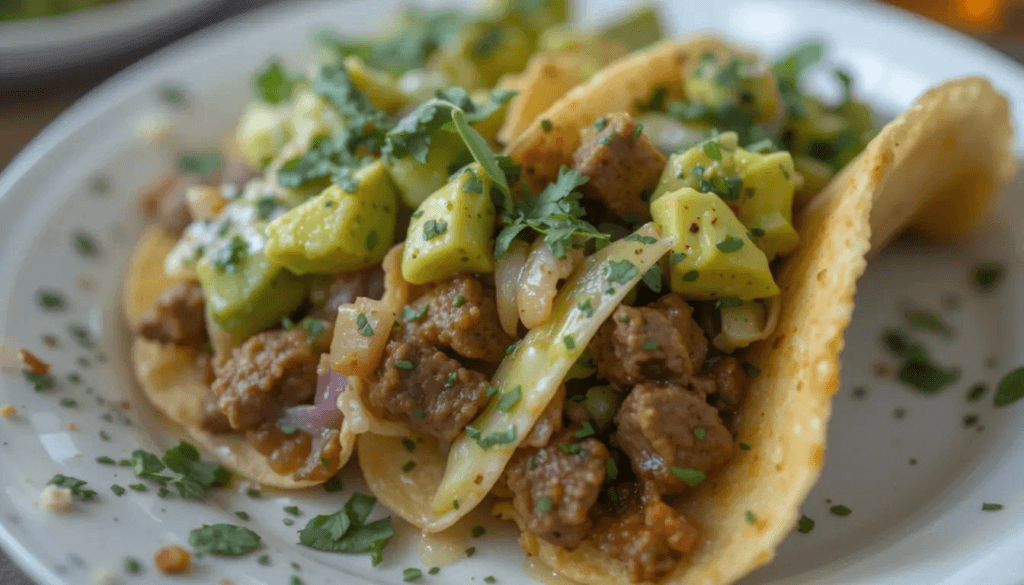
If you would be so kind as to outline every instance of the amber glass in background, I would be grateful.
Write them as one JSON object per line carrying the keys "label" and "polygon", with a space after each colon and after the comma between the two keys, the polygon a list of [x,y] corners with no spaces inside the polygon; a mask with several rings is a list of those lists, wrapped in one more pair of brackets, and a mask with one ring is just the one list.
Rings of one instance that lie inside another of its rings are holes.
{"label": "amber glass in background", "polygon": [[958,29],[1000,49],[1019,60],[1024,60],[1024,0],[886,0],[891,4],[936,20]]}

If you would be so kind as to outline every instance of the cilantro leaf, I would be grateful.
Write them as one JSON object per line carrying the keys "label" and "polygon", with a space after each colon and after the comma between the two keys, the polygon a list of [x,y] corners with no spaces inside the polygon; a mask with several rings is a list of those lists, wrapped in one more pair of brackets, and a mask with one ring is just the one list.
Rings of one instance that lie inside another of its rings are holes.
{"label": "cilantro leaf", "polygon": [[69,489],[73,495],[79,497],[84,501],[91,500],[96,494],[95,490],[83,489],[87,482],[73,477],[57,474],[47,483]]}
{"label": "cilantro leaf", "polygon": [[177,473],[177,477],[172,480],[172,484],[180,495],[185,498],[198,499],[202,498],[208,490],[214,487],[224,485],[231,478],[228,470],[219,464],[201,461],[199,451],[192,445],[186,442],[181,442],[166,452],[162,460],[168,469]]}
{"label": "cilantro leaf", "polygon": [[351,122],[355,121],[364,122],[368,120],[386,120],[386,115],[377,109],[371,101],[352,81],[345,66],[340,65],[326,65],[321,68],[313,87],[314,92],[327,98],[344,117]]}
{"label": "cilantro leaf", "polygon": [[200,553],[220,556],[239,557],[244,556],[259,548],[261,537],[249,529],[229,524],[220,524],[208,525],[204,524],[201,528],[193,529],[189,534],[188,543]]}
{"label": "cilantro leaf", "polygon": [[315,516],[299,533],[299,544],[322,551],[356,554],[371,553],[373,567],[382,563],[382,552],[392,538],[394,531],[390,523],[390,517],[367,523],[365,523],[376,502],[374,497],[356,493],[346,503],[341,510],[333,514]]}
{"label": "cilantro leaf", "polygon": [[610,237],[582,219],[586,212],[580,202],[582,194],[574,189],[587,182],[588,177],[575,170],[563,165],[555,182],[550,184],[536,197],[528,197],[516,203],[513,210],[504,214],[505,225],[496,238],[495,256],[499,257],[504,254],[513,239],[528,228],[544,236],[544,240],[551,248],[553,255],[557,258],[565,258],[567,247],[571,245],[574,237],[605,239]]}
{"label": "cilantro leaf", "polygon": [[275,59],[270,59],[265,66],[256,73],[253,80],[256,96],[271,105],[276,105],[290,98],[294,84],[293,80],[289,78],[281,62]]}

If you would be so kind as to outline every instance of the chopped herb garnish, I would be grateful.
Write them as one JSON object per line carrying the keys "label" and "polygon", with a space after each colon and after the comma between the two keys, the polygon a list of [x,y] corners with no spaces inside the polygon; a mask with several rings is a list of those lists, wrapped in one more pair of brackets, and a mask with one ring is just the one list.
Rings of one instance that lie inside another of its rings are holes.
{"label": "chopped herb garnish", "polygon": [[499,411],[508,412],[521,400],[522,392],[522,385],[518,385],[511,390],[502,394],[498,402],[496,407]]}
{"label": "chopped herb garnish", "polygon": [[669,469],[671,473],[679,479],[685,482],[688,486],[693,487],[701,483],[706,479],[706,475],[699,470],[690,468],[670,467]]}
{"label": "chopped herb garnish", "polygon": [[608,274],[607,278],[608,282],[618,284],[627,284],[631,280],[637,276],[638,272],[636,265],[628,260],[620,260],[618,261],[610,261],[608,264]]}
{"label": "chopped herb garnish", "polygon": [[687,256],[685,253],[674,253],[671,255],[670,262],[673,264],[677,264],[685,260]]}
{"label": "chopped herb garnish", "polygon": [[403,581],[408,582],[412,582],[420,580],[422,578],[423,574],[422,570],[415,568],[410,568],[403,569]]}
{"label": "chopped herb garnish", "polygon": [[248,513],[243,511],[236,511],[235,514],[238,518],[244,521],[249,521],[250,517]]}
{"label": "chopped herb garnish", "polygon": [[1000,504],[996,503],[982,503],[982,511],[997,511],[1002,510],[1004,506]]}
{"label": "chopped herb garnish", "polygon": [[959,379],[960,369],[955,367],[943,368],[930,361],[928,357],[922,353],[913,355],[905,360],[897,375],[898,379],[924,393],[935,393]]}
{"label": "chopped herb garnish", "polygon": [[598,132],[602,131],[607,127],[608,121],[606,117],[603,116],[594,121],[594,127]]}
{"label": "chopped herb garnish", "polygon": [[550,511],[553,507],[553,503],[551,499],[547,497],[543,497],[538,499],[536,503],[536,507],[539,512],[545,513]]}
{"label": "chopped herb garnish", "polygon": [[553,129],[553,125],[551,121],[548,119],[542,119],[541,122],[541,126],[544,132],[549,132]]}
{"label": "chopped herb garnish", "polygon": [[595,431],[592,425],[589,421],[584,421],[582,424],[580,429],[574,431],[573,436],[577,439],[583,439],[595,435]]}
{"label": "chopped herb garnish", "polygon": [[[141,478],[156,482],[164,489],[169,485],[175,488],[182,498],[201,499],[211,488],[225,485],[230,478],[230,473],[221,465],[202,461],[196,448],[187,442],[181,442],[167,451],[162,458],[140,449],[132,452],[132,459],[125,462],[134,469],[136,474]],[[166,475],[164,471],[170,471],[172,475]]]}
{"label": "chopped herb garnish", "polygon": [[443,234],[447,231],[448,226],[447,222],[443,220],[439,221],[431,219],[424,222],[423,232],[424,240],[429,241]]}
{"label": "chopped herb garnish", "polygon": [[64,398],[60,400],[61,406],[69,408],[76,407],[77,405],[77,401],[73,399],[69,398]]}
{"label": "chopped herb garnish", "polygon": [[408,437],[403,437],[401,441],[403,445],[407,452],[411,453],[415,451],[416,447],[416,443],[412,438]]}
{"label": "chopped herb garnish", "polygon": [[739,445],[740,449],[744,451],[748,451],[752,449],[752,447],[748,444],[744,442],[740,442]]}
{"label": "chopped herb garnish", "polygon": [[706,435],[706,428],[702,427],[697,427],[692,431],[697,439],[700,440],[704,439]]}
{"label": "chopped herb garnish", "polygon": [[125,566],[125,571],[131,574],[135,574],[141,572],[141,566],[140,562],[136,559],[132,557],[126,557],[124,562]]}
{"label": "chopped herb garnish", "polygon": [[713,160],[718,161],[722,161],[722,155],[719,143],[713,140],[703,143],[703,150],[706,155]]}
{"label": "chopped herb garnish", "polygon": [[755,377],[760,374],[760,369],[755,366],[749,362],[744,361],[740,365],[741,367],[748,376]]}
{"label": "chopped herb garnish", "polygon": [[840,516],[847,516],[851,514],[852,510],[844,505],[835,505],[830,508],[830,512],[835,515]]}
{"label": "chopped herb garnish", "polygon": [[981,292],[988,292],[994,289],[998,285],[1002,278],[1002,267],[999,263],[979,263],[974,269],[974,284]]}
{"label": "chopped herb garnish", "polygon": [[439,573],[440,571],[440,567],[431,567],[428,572],[431,575],[435,575]]}
{"label": "chopped herb garnish", "polygon": [[580,445],[575,443],[558,443],[558,447],[563,453],[573,455],[578,455],[582,454],[582,449]]}
{"label": "chopped herb garnish", "polygon": [[663,273],[660,265],[654,263],[645,273],[642,278],[645,285],[651,290],[656,293],[661,293],[663,282]]}
{"label": "chopped herb garnish", "polygon": [[94,256],[98,255],[99,249],[93,237],[83,232],[79,232],[74,235],[73,242],[75,248],[82,256]]}
{"label": "chopped herb garnish", "polygon": [[986,384],[979,383],[972,386],[968,392],[967,397],[968,402],[975,402],[981,399],[984,394],[987,390]]}
{"label": "chopped herb garnish", "polygon": [[492,584],[497,582],[497,581],[496,577],[492,576],[488,576],[484,578],[484,581],[489,584]]}
{"label": "chopped herb garnish", "polygon": [[650,340],[646,340],[641,347],[645,351],[654,351],[659,349],[659,345],[656,341]]}
{"label": "chopped herb garnish", "polygon": [[251,498],[259,498],[262,494],[256,487],[250,487],[246,490],[246,494]]}
{"label": "chopped herb garnish", "polygon": [[301,510],[296,506],[288,506],[283,508],[284,511],[290,515],[297,516],[301,515]]}
{"label": "chopped herb garnish", "polygon": [[294,520],[290,518],[284,518],[282,523],[286,526],[291,526],[295,524]]}
{"label": "chopped herb garnish", "polygon": [[912,326],[940,334],[948,338],[954,337],[954,330],[937,316],[930,312],[920,309],[906,308],[904,311],[904,317]]}
{"label": "chopped herb garnish", "polygon": [[448,373],[448,375],[443,385],[445,388],[449,388],[453,387],[457,380],[457,373],[454,371]]}
{"label": "chopped herb garnish", "polygon": [[324,485],[324,490],[329,493],[334,493],[342,490],[343,488],[342,482],[340,474],[331,477]]}
{"label": "chopped herb garnish", "polygon": [[116,465],[116,461],[112,458],[107,456],[96,457],[95,461],[100,464],[107,465]]}
{"label": "chopped herb garnish", "polygon": [[613,481],[617,479],[618,473],[618,468],[616,463],[614,459],[610,458],[605,460],[605,467],[606,475],[608,479]]}
{"label": "chopped herb garnish", "polygon": [[470,438],[476,441],[481,448],[486,450],[494,446],[501,445],[506,445],[514,443],[517,438],[517,427],[513,426],[505,432],[495,432],[485,436],[481,434],[480,430],[472,426],[466,426],[465,431]]}
{"label": "chopped herb garnish", "polygon": [[723,240],[719,241],[716,245],[718,250],[724,253],[730,253],[738,251],[743,247],[744,243],[743,239],[735,237],[731,235],[727,235]]}
{"label": "chopped herb garnish", "polygon": [[113,484],[110,489],[117,496],[122,496],[126,492],[125,488],[117,484]]}
{"label": "chopped herb garnish", "polygon": [[346,503],[340,511],[330,515],[319,515],[314,518],[299,532],[300,544],[320,551],[347,553],[353,554],[370,553],[373,566],[377,566],[383,561],[382,552],[391,540],[394,531],[390,523],[390,517],[367,523],[366,521],[376,502],[374,497],[356,493]]}
{"label": "chopped herb garnish", "polygon": [[409,460],[403,465],[401,469],[402,469],[403,473],[408,473],[413,470],[416,466],[416,461]]}
{"label": "chopped herb garnish", "polygon": [[144,484],[140,483],[135,483],[128,486],[131,490],[138,492],[144,492],[148,491],[148,487]]}
{"label": "chopped herb garnish", "polygon": [[587,317],[591,317],[593,314],[593,308],[590,299],[586,299],[577,303],[577,308]]}
{"label": "chopped herb garnish", "polygon": [[476,525],[471,528],[471,536],[474,538],[478,538],[484,535],[486,531],[482,525]]}
{"label": "chopped herb garnish", "polygon": [[50,374],[41,374],[25,371],[24,370],[23,375],[32,385],[35,392],[44,391],[52,389],[56,383]]}
{"label": "chopped herb garnish", "polygon": [[254,532],[246,528],[228,524],[216,524],[212,525],[204,525],[200,528],[192,530],[189,534],[188,543],[200,553],[221,556],[238,557],[247,555],[259,547],[261,538]]}
{"label": "chopped herb garnish", "polygon": [[692,270],[687,272],[682,275],[682,280],[685,282],[692,282],[697,280],[699,276],[698,270]]}
{"label": "chopped herb garnish", "polygon": [[563,342],[565,346],[569,350],[573,350],[577,347],[574,339],[571,335],[567,335],[563,337]]}
{"label": "chopped herb garnish", "polygon": [[463,295],[457,295],[452,302],[452,307],[458,308],[463,306],[466,300]]}
{"label": "chopped herb garnish", "polygon": [[414,364],[408,360],[400,359],[395,361],[395,365],[400,369],[407,370],[411,370],[414,368]]}
{"label": "chopped herb garnish", "polygon": [[358,332],[362,335],[368,337],[373,337],[374,331],[367,318],[364,313],[359,313],[356,320],[357,328]]}
{"label": "chopped herb garnish", "polygon": [[255,93],[258,98],[272,105],[276,105],[290,98],[294,82],[289,76],[280,62],[272,59],[267,62],[265,66],[256,73],[253,80]]}
{"label": "chopped herb garnish", "polygon": [[83,488],[88,482],[72,477],[58,474],[49,480],[48,485],[54,485],[69,489],[73,495],[79,497],[84,501],[90,500],[96,496],[96,491]]}
{"label": "chopped herb garnish", "polygon": [[470,547],[465,550],[465,552],[467,557],[472,557],[475,553],[476,552],[476,548],[474,547]]}
{"label": "chopped herb garnish", "polygon": [[178,161],[178,166],[181,173],[188,175],[194,175],[205,179],[209,179],[221,171],[223,164],[223,158],[219,152],[214,151],[210,152],[187,152],[180,155]]}
{"label": "chopped herb garnish", "polygon": [[268,554],[265,554],[260,556],[257,560],[258,563],[265,566],[270,564],[270,558]]}
{"label": "chopped herb garnish", "polygon": [[995,406],[1000,407],[1014,403],[1024,397],[1024,366],[1008,373],[999,383],[994,400]]}
{"label": "chopped herb garnish", "polygon": [[58,291],[45,289],[37,292],[37,302],[44,309],[52,311],[62,310],[66,307],[66,303],[63,294]]}
{"label": "chopped herb garnish", "polygon": [[804,515],[799,519],[798,524],[798,532],[806,534],[812,531],[815,525],[814,520]]}
{"label": "chopped herb garnish", "polygon": [[225,273],[233,273],[237,272],[240,264],[248,254],[248,244],[242,236],[236,234],[227,242],[217,249],[211,261],[214,267],[219,271]]}
{"label": "chopped herb garnish", "polygon": [[424,317],[429,308],[429,304],[425,304],[418,309],[413,309],[412,307],[408,306],[403,307],[402,317],[405,322],[414,322]]}
{"label": "chopped herb garnish", "polygon": [[746,522],[752,524],[756,522],[756,517],[753,511],[748,509],[749,510],[746,510],[744,515]]}
{"label": "chopped herb garnish", "polygon": [[[280,206],[276,198],[272,196],[258,198],[255,204],[255,207],[258,217],[263,220],[268,219]],[[230,227],[230,223],[226,222],[222,228],[225,233]]]}

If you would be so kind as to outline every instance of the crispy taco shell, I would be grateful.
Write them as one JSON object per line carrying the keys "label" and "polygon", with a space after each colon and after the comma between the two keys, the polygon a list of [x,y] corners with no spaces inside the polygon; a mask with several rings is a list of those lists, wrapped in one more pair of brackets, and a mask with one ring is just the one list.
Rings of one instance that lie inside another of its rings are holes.
{"label": "crispy taco shell", "polygon": [[[740,411],[738,440],[750,446],[676,505],[702,531],[696,547],[663,582],[675,585],[706,585],[731,583],[774,558],[775,549],[796,524],[801,503],[821,473],[832,396],[839,388],[839,358],[853,311],[856,282],[866,268],[866,256],[909,226],[924,234],[944,236],[954,232],[938,228],[950,217],[959,218],[958,234],[981,219],[994,192],[1006,184],[1016,169],[1007,101],[986,80],[972,78],[948,82],[927,92],[908,110],[889,124],[795,219],[802,245],[784,261],[775,278],[782,291],[779,326],[771,337],[750,347],[745,358],[759,368]],[[680,71],[685,64],[707,49],[727,47],[715,38],[668,42],[613,63],[543,112],[506,150],[522,164],[535,189],[554,179],[561,164],[570,164],[582,128],[608,112],[630,111],[656,88],[667,87],[670,95],[681,95]],[[359,440],[360,462],[369,487],[388,507],[417,526],[430,522],[429,505],[444,473],[445,457],[422,442],[410,456],[418,461],[414,474],[401,474],[394,457],[400,439],[369,434]],[[521,542],[525,550],[570,579],[587,584],[629,583],[627,565],[604,553],[588,540],[571,552],[523,530]],[[499,505],[495,510],[523,524],[509,505]],[[550,131],[541,129],[540,118],[551,121]]]}
{"label": "crispy taco shell", "polygon": [[[186,431],[194,441],[212,453],[226,466],[235,472],[267,486],[285,489],[294,489],[318,485],[324,481],[299,481],[276,472],[270,467],[265,457],[241,434],[212,434],[203,430],[200,424],[203,407],[203,398],[209,390],[196,363],[196,352],[190,349],[161,344],[137,338],[133,341],[132,360],[136,376],[145,395],[156,408]],[[123,294],[126,319],[133,330],[163,292],[184,281],[167,275],[163,271],[164,258],[177,240],[161,228],[150,227],[144,234],[133,253],[125,280]],[[354,450],[355,436],[344,421],[338,438],[341,447],[339,468],[346,463]]]}

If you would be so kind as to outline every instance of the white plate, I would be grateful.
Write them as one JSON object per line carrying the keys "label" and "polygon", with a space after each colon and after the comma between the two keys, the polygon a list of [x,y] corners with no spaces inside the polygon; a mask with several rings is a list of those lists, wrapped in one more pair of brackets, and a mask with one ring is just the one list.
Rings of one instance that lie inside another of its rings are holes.
{"label": "white plate", "polygon": [[[273,53],[298,67],[311,57],[310,34],[328,22],[349,34],[374,29],[398,3],[375,1],[280,6],[205,33],[149,59],[90,94],[41,134],[0,177],[0,339],[15,347],[25,346],[52,363],[62,382],[58,391],[35,393],[18,373],[0,376],[0,404],[13,403],[22,414],[0,422],[0,541],[29,573],[45,584],[88,583],[91,572],[104,567],[121,574],[125,555],[148,561],[158,545],[182,542],[199,523],[230,522],[248,525],[262,535],[271,566],[259,566],[256,555],[233,561],[201,559],[189,577],[163,578],[148,565],[143,574],[124,578],[127,583],[285,583],[296,574],[307,584],[347,582],[400,583],[404,567],[425,567],[417,557],[417,538],[401,525],[381,568],[371,569],[368,557],[323,554],[296,546],[296,530],[315,514],[333,512],[360,485],[354,465],[345,472],[345,493],[329,495],[319,488],[297,493],[266,493],[259,499],[222,491],[203,504],[130,492],[119,499],[108,490],[111,483],[132,484],[132,473],[94,463],[95,456],[123,457],[139,446],[155,451],[171,445],[176,438],[138,394],[125,355],[128,341],[117,298],[125,260],[141,227],[134,201],[140,189],[173,164],[171,156],[141,143],[133,129],[139,116],[162,110],[191,144],[215,144],[249,96],[249,74]],[[827,465],[802,511],[818,523],[811,534],[794,533],[783,545],[775,562],[744,581],[745,585],[769,583],[960,584],[1020,585],[1024,570],[1024,402],[998,410],[992,406],[993,387],[1005,372],[1024,363],[1024,269],[1024,232],[1009,220],[1024,218],[1021,180],[998,201],[999,212],[979,236],[959,246],[926,247],[902,241],[874,259],[863,280],[843,362],[844,389],[837,395]],[[887,8],[862,3],[739,1],[665,6],[676,34],[710,28],[772,54],[810,36],[827,40],[833,61],[853,71],[861,94],[887,114],[898,111],[929,85],[963,73],[983,73],[1010,96],[1024,96],[1024,75],[1016,64],[961,36]],[[906,303],[939,311],[952,294],[960,308],[941,312],[959,333],[951,342],[920,332],[937,358],[963,367],[961,380],[935,397],[921,396],[876,373],[878,364],[894,365],[878,338],[886,327],[901,324],[900,309]],[[458,544],[478,547],[477,555],[423,580],[429,583],[471,583],[493,574],[504,584],[529,582],[513,529],[490,522],[487,537]],[[41,487],[57,472],[82,478],[101,494],[96,502],[80,504],[76,514],[54,517],[35,505]],[[1006,266],[1004,283],[984,296],[972,289],[970,270],[980,260],[999,260]],[[169,109],[158,96],[168,82],[184,83],[195,102],[187,112]],[[69,305],[63,312],[44,312],[35,303],[36,292],[45,286],[67,290]],[[72,239],[81,230],[95,236],[101,253],[90,259],[73,252]],[[97,345],[81,348],[68,333],[69,324],[87,325]],[[586,20],[601,20],[613,12],[612,3],[591,2],[584,11]],[[966,402],[967,389],[979,380],[990,387],[982,402]],[[303,510],[294,527],[283,526],[283,507],[296,503]],[[846,504],[853,513],[843,518],[828,513],[830,504]],[[49,350],[39,337],[48,333],[60,337],[60,347]],[[978,414],[980,423],[968,429],[960,423],[966,414]],[[1024,129],[1024,104],[1016,104],[1015,126]],[[983,501],[1004,504],[1000,512],[981,512]],[[75,385],[64,378],[70,371],[81,371],[83,382]],[[97,177],[109,181],[109,192],[93,191]],[[74,396],[79,406],[63,408],[59,399]],[[253,518],[243,524],[232,513],[246,510]],[[858,385],[868,388],[862,400],[851,393]]]}
{"label": "white plate", "polygon": [[7,81],[29,75],[45,75],[60,70],[66,70],[163,38],[222,4],[225,0],[120,0],[114,3],[46,18],[0,22],[0,81]]}

